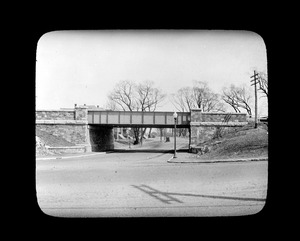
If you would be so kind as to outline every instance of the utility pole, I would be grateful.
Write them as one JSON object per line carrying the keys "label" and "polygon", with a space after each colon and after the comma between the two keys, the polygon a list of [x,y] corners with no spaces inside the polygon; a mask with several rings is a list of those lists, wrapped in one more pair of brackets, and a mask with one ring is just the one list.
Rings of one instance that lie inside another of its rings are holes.
{"label": "utility pole", "polygon": [[257,79],[258,73],[256,73],[255,69],[254,71],[254,75],[249,78],[254,78],[250,81],[252,82],[253,81],[255,82],[251,84],[251,86],[254,85],[255,95],[255,124],[254,128],[257,128],[258,119],[257,112],[257,83],[258,77]]}

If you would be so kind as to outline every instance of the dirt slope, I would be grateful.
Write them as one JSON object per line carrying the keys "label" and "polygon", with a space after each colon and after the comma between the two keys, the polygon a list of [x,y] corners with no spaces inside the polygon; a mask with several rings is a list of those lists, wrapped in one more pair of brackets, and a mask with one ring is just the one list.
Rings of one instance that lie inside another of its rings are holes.
{"label": "dirt slope", "polygon": [[55,136],[43,131],[36,129],[36,136],[38,136],[45,144],[46,145],[52,147],[70,146],[74,146],[74,144],[68,141],[63,138]]}
{"label": "dirt slope", "polygon": [[[207,145],[211,144],[211,151],[200,156],[201,159],[214,159],[221,158],[254,157],[268,157],[268,133],[265,127],[262,125],[255,129],[250,126],[246,126],[235,132],[227,134],[217,140],[212,140],[210,143],[206,143]],[[217,141],[218,144],[212,145],[214,143]]]}

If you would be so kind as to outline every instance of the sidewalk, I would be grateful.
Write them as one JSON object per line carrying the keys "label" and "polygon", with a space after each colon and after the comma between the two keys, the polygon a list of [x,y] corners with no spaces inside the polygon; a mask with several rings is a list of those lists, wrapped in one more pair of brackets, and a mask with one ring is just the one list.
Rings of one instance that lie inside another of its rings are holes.
{"label": "sidewalk", "polygon": [[268,157],[253,157],[247,158],[239,157],[235,158],[217,159],[201,159],[201,155],[200,157],[196,157],[196,154],[188,153],[176,153],[177,158],[173,158],[173,156],[168,160],[166,161],[169,163],[208,163],[235,162],[240,162],[259,161],[267,161],[268,159]]}
{"label": "sidewalk", "polygon": [[86,153],[69,154],[63,153],[65,154],[56,154],[44,156],[36,156],[36,160],[45,160],[60,159],[77,158],[89,156],[99,155],[104,154],[106,154],[106,152],[84,152]]}
{"label": "sidewalk", "polygon": [[[260,161],[267,161],[269,157],[259,157],[243,158],[239,157],[235,158],[217,159],[201,159],[201,155],[200,157],[196,157],[196,154],[189,153],[183,152],[177,152],[176,157],[177,155],[177,158],[173,158],[173,156],[166,161],[169,163],[206,163],[235,162],[239,162]],[[56,154],[44,156],[36,156],[36,160],[51,160],[60,159],[77,158],[89,156],[99,155],[106,154],[106,152],[85,152],[87,153],[69,154]]]}

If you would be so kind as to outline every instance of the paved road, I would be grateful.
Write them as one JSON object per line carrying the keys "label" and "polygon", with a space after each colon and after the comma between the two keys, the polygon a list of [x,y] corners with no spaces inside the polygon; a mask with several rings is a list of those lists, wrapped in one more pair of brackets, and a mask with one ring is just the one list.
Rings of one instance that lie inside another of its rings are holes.
{"label": "paved road", "polygon": [[267,161],[240,163],[189,164],[171,163],[166,162],[173,154],[163,153],[111,153],[72,159],[48,160],[36,160],[36,183],[38,202],[40,207],[44,213],[55,216],[74,217],[95,217],[162,216],[219,216],[252,214],[261,210],[265,203],[267,188]]}
{"label": "paved road", "polygon": [[[133,150],[146,150],[148,149],[153,150],[153,149],[160,150],[173,150],[174,146],[174,138],[170,136],[170,140],[169,142],[165,142],[163,138],[161,142],[159,137],[155,137],[157,138],[152,138],[146,139],[144,140],[142,145],[138,144],[139,145],[130,145],[130,149]],[[183,149],[187,150],[188,148],[189,141],[188,137],[182,138],[184,137],[177,137],[176,140],[177,150],[182,149]],[[125,143],[127,142],[123,140],[123,144],[122,144],[115,142],[115,149],[124,149],[129,150],[129,146]]]}

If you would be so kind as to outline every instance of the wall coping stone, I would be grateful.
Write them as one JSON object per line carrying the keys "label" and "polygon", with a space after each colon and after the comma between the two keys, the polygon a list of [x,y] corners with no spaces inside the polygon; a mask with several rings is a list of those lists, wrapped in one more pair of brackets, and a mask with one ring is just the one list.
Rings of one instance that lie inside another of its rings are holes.
{"label": "wall coping stone", "polygon": [[56,112],[73,112],[76,110],[74,109],[39,109],[35,111],[38,112],[46,112],[44,111],[49,112],[53,112],[51,111]]}
{"label": "wall coping stone", "polygon": [[87,147],[85,146],[68,146],[66,147],[48,147],[48,149],[54,152],[59,152],[60,154],[65,153],[74,153],[74,154],[79,152],[80,153],[84,153],[88,151]]}
{"label": "wall coping stone", "polygon": [[245,113],[240,113],[228,112],[224,113],[220,112],[201,112],[202,114],[209,115],[229,115],[227,114],[234,115],[248,115]]}
{"label": "wall coping stone", "polygon": [[190,122],[190,125],[193,126],[225,126],[223,127],[230,126],[243,126],[248,124],[248,122],[241,122],[235,121],[237,122]]}
{"label": "wall coping stone", "polygon": [[83,107],[70,108],[54,109],[36,109],[36,111],[50,111],[48,112],[52,111],[56,111],[54,112],[60,111],[62,112],[67,111],[65,112],[75,111],[77,109],[89,109],[88,107],[82,106]]}
{"label": "wall coping stone", "polygon": [[51,147],[50,146],[46,148],[51,149],[83,149],[87,147],[84,145],[79,145],[77,146],[65,146]]}
{"label": "wall coping stone", "polygon": [[36,124],[76,124],[74,125],[81,124],[88,124],[88,120],[36,120]]}
{"label": "wall coping stone", "polygon": [[211,115],[218,115],[222,114],[225,115],[229,114],[236,115],[247,115],[247,113],[243,113],[229,112],[203,112],[199,110],[201,109],[191,109],[191,113],[193,111],[199,111],[198,113],[202,114]]}

